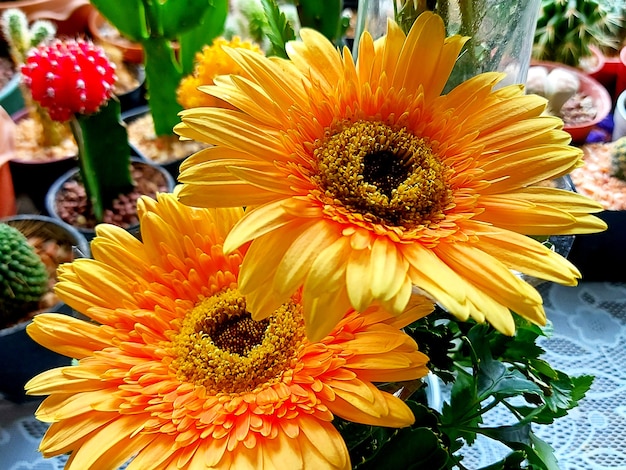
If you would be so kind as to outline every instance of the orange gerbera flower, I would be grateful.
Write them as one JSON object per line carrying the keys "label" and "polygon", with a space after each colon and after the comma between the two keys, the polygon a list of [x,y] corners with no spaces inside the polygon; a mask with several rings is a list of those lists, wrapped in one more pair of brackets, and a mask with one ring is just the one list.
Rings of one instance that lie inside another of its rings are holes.
{"label": "orange gerbera flower", "polygon": [[575,193],[538,184],[564,175],[582,163],[580,150],[572,146],[559,118],[544,116],[545,99],[524,94],[522,85],[493,89],[504,76],[496,72],[480,74],[441,96],[464,39],[458,36],[446,38],[442,19],[431,13],[423,13],[406,36],[390,21],[387,35],[376,42],[366,33],[361,37],[356,65],[347,48],[341,53],[317,31],[302,30],[302,40],[288,44],[289,60],[262,57],[239,49],[228,52],[252,78],[222,77],[206,91],[233,104],[238,111],[207,108],[185,110],[176,130],[180,135],[216,145],[187,158],[182,167],[180,200],[187,204],[208,207],[246,206],[250,209],[229,235],[224,245],[227,252],[252,240],[242,267],[240,287],[255,318],[264,318],[302,285],[307,333],[313,341],[326,335],[350,304],[360,312],[375,301],[398,315],[405,308],[415,285],[460,319],[486,320],[506,334],[515,332],[511,310],[540,325],[546,321],[540,294],[513,272],[574,286],[580,274],[572,264],[527,235],[590,233],[607,227],[590,213],[601,211],[600,205]]}
{"label": "orange gerbera flower", "polygon": [[68,469],[115,468],[132,458],[127,470],[171,468],[256,469],[350,468],[348,452],[339,433],[332,424],[333,415],[365,424],[399,427],[410,425],[414,419],[410,409],[399,399],[374,387],[373,381],[403,381],[425,376],[427,357],[417,350],[415,342],[399,328],[432,311],[432,304],[423,299],[398,318],[373,307],[361,315],[349,310],[330,335],[315,343],[306,340],[298,293],[293,296],[265,321],[253,321],[246,309],[246,300],[237,290],[239,267],[246,248],[227,255],[222,252],[222,240],[243,211],[232,209],[195,209],[178,203],[173,195],[160,194],[157,201],[145,198],[139,202],[142,242],[118,227],[99,225],[92,247],[94,259],[81,259],[61,267],[58,294],[67,303],[96,322],[90,322],[54,314],[40,314],[27,331],[39,343],[62,354],[79,359],[77,365],[50,370],[32,379],[26,386],[29,394],[48,395],[35,414],[40,420],[52,423],[39,447],[46,457],[71,452]]}

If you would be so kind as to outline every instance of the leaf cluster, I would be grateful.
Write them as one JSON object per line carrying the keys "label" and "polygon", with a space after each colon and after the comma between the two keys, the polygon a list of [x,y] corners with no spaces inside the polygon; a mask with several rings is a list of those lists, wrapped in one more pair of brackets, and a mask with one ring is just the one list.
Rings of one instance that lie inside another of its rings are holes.
{"label": "leaf cluster", "polygon": [[[431,409],[426,401],[423,388],[414,393],[407,402],[415,414],[416,420],[413,426],[399,430],[361,425],[345,422],[337,422],[337,427],[344,437],[349,448],[354,468],[363,469],[421,468],[444,469],[463,468],[463,450],[474,443],[478,434],[500,442],[512,451],[501,460],[481,470],[521,469],[540,470],[557,470],[558,466],[552,448],[532,431],[534,426],[550,424],[576,406],[590,388],[593,378],[589,376],[570,377],[564,372],[555,369],[541,357],[544,352],[537,339],[551,335],[550,327],[540,328],[515,315],[517,331],[513,337],[503,335],[487,324],[457,321],[439,308],[432,314],[409,326],[406,330],[417,342],[430,359],[429,368],[446,386],[447,396],[441,410]],[[485,415],[496,407],[506,412],[510,419],[510,425],[490,426]]]}

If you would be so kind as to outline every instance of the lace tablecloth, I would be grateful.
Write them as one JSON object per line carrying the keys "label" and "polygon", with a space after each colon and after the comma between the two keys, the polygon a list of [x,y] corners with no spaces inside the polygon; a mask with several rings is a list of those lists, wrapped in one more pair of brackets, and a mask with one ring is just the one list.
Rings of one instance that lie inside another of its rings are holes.
{"label": "lace tablecloth", "polygon": [[[590,374],[596,377],[589,393],[576,409],[550,426],[535,426],[534,432],[553,447],[561,470],[626,470],[626,284],[608,283],[582,283],[576,288],[547,284],[540,287],[546,306],[548,317],[553,323],[554,335],[540,344],[546,349],[545,357],[553,367],[573,375]],[[44,460],[35,450],[47,426],[32,418],[38,402],[31,402],[19,405],[0,400],[0,470],[61,470],[67,457]],[[506,452],[506,448],[495,446],[489,441],[480,439],[465,456],[464,465],[471,469],[483,467],[501,458]],[[493,424],[499,424],[500,417],[496,409],[489,417]]]}

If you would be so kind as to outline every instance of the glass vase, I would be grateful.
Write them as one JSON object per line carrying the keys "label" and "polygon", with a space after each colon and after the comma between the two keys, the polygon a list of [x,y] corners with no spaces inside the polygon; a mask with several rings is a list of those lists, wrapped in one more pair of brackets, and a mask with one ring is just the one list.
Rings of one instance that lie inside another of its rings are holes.
{"label": "glass vase", "polygon": [[[371,0],[359,0],[359,6],[357,15],[356,38],[364,31],[368,31],[375,39],[385,34],[387,18],[394,18],[406,32],[419,14],[424,11],[431,10],[441,16],[444,21],[448,35],[458,34],[470,37],[460,54],[446,87],[446,92],[474,75],[489,71],[501,71],[508,75],[498,86],[525,82],[531,58],[532,46],[540,4],[539,0]],[[355,56],[358,41],[355,41]]]}

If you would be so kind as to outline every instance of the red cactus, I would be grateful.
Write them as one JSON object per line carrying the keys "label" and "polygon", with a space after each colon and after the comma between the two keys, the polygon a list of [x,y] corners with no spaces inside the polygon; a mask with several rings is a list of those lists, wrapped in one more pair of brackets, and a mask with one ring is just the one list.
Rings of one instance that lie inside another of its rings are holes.
{"label": "red cactus", "polygon": [[88,40],[56,40],[48,45],[42,45],[30,51],[21,70],[24,82],[31,90],[33,99],[48,110],[50,117],[57,121],[68,121],[74,113],[89,114],[96,112],[113,95],[113,86],[116,80],[115,67],[108,59],[102,49]]}

